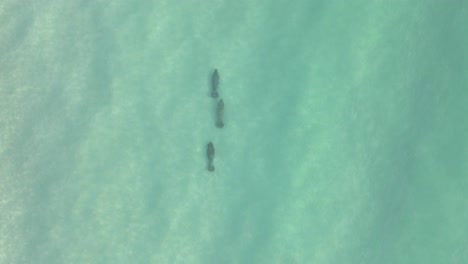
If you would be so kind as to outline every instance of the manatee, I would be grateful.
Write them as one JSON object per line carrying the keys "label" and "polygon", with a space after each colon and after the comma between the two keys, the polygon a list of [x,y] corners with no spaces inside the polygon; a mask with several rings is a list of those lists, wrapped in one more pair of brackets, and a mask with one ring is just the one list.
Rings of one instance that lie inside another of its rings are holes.
{"label": "manatee", "polygon": [[212,90],[211,95],[213,98],[217,98],[218,96],[218,90],[217,92],[219,81],[219,75],[217,69],[215,69],[212,75]]}
{"label": "manatee", "polygon": [[214,147],[212,142],[209,142],[207,146],[207,150],[208,166],[208,171],[212,172],[212,171],[216,170],[215,169],[213,165],[213,161],[215,154],[215,152]]}
{"label": "manatee", "polygon": [[219,100],[217,107],[217,120],[216,125],[219,129],[220,128],[224,127],[223,119],[224,113],[224,103],[222,99]]}

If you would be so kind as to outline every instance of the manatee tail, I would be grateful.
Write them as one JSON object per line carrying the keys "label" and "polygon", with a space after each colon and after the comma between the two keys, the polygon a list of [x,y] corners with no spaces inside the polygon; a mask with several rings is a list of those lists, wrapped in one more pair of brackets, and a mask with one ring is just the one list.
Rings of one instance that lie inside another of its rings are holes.
{"label": "manatee tail", "polygon": [[219,120],[218,120],[216,124],[217,127],[219,128],[223,128],[224,126],[224,125],[223,121]]}
{"label": "manatee tail", "polygon": [[218,92],[215,90],[213,90],[211,94],[211,97],[216,98],[219,96]]}
{"label": "manatee tail", "polygon": [[215,170],[214,166],[211,164],[209,164],[208,167],[208,171],[210,171],[211,172]]}

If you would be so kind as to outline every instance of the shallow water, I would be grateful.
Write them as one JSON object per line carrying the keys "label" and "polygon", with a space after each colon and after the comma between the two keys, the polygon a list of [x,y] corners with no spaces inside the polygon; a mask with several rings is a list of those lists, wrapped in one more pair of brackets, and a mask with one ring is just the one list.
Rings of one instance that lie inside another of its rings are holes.
{"label": "shallow water", "polygon": [[[0,177],[0,263],[468,263],[468,157],[467,86],[468,6],[460,1],[378,1],[360,0],[347,3],[328,1],[139,1],[54,1],[40,2],[4,0],[0,4]],[[225,128],[216,128],[216,101],[210,97],[211,72],[217,67],[220,75],[219,93],[225,104]],[[207,172],[206,143],[213,141],[216,151],[214,173]]]}

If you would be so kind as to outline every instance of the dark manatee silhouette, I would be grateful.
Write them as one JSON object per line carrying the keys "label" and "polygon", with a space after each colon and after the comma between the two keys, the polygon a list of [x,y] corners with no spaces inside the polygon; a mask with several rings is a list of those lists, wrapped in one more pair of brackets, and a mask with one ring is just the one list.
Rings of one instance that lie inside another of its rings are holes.
{"label": "dark manatee silhouette", "polygon": [[212,172],[213,171],[215,170],[213,163],[214,155],[215,157],[215,152],[214,147],[212,142],[209,142],[207,146],[207,150],[208,166],[208,171]]}
{"label": "dark manatee silhouette", "polygon": [[222,99],[219,100],[217,107],[217,120],[216,125],[219,129],[220,128],[224,127],[223,117],[224,115],[224,103]]}
{"label": "dark manatee silhouette", "polygon": [[219,75],[217,69],[215,69],[212,75],[212,90],[211,95],[213,98],[217,98],[218,96],[218,90],[217,92],[219,81]]}

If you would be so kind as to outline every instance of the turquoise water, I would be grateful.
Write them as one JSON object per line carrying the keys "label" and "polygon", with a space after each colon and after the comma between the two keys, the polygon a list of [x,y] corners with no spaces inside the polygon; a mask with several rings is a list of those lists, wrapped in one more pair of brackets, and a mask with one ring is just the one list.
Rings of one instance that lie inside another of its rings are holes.
{"label": "turquoise water", "polygon": [[[0,263],[445,263],[468,263],[468,37],[468,3],[454,0],[376,1],[365,0],[347,1],[221,1],[42,1],[2,0],[0,10]],[[220,74],[219,92],[225,103],[225,128],[215,128],[216,101],[209,96],[211,73],[216,67]],[[206,143],[213,141],[216,151],[214,173],[207,172]]]}

